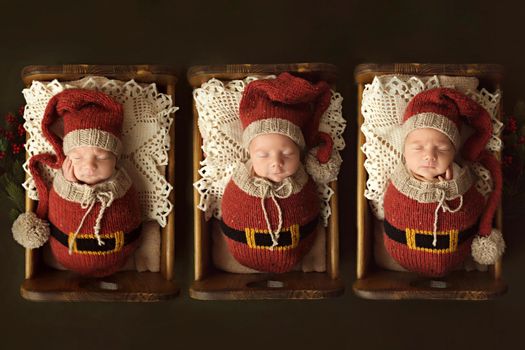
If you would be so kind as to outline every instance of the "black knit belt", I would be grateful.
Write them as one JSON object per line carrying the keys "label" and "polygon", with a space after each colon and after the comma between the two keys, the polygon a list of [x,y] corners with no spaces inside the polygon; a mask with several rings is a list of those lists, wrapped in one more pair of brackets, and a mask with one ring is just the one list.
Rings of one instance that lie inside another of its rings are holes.
{"label": "black knit belt", "polygon": [[[229,238],[238,242],[246,244],[252,248],[257,248],[257,247],[269,249],[272,245],[272,241],[271,236],[267,230],[262,230],[250,228],[246,228],[244,231],[236,230],[228,226],[221,220],[220,224],[223,232]],[[286,249],[295,248],[298,244],[300,240],[304,239],[314,231],[318,223],[318,216],[316,218],[303,226],[293,225],[286,230],[281,230],[279,234],[278,245],[273,249]]]}
{"label": "black knit belt", "polygon": [[[104,244],[99,246],[97,239],[94,234],[78,234],[73,245],[73,252],[81,254],[107,254],[120,251],[122,247],[131,243],[139,237],[141,232],[141,224],[136,229],[124,234],[124,231],[118,231],[106,234],[101,234],[100,237]],[[65,234],[53,225],[51,225],[50,233],[56,240],[66,247],[69,247],[69,235]]]}
{"label": "black knit belt", "polygon": [[476,234],[479,225],[474,225],[463,231],[455,230],[440,231],[436,232],[436,247],[432,243],[434,238],[432,231],[424,231],[407,228],[406,230],[401,230],[393,226],[386,220],[384,220],[384,226],[386,235],[391,239],[395,241],[406,245],[411,249],[421,250],[438,253],[450,253],[456,251],[458,246]]}

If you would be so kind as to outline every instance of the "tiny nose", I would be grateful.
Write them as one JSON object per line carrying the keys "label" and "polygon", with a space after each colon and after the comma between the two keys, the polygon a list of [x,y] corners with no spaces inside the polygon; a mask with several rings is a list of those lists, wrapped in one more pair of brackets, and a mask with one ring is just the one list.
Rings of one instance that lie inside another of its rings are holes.
{"label": "tiny nose", "polygon": [[274,167],[281,166],[282,164],[282,157],[278,156],[276,156],[272,158],[272,161],[271,166]]}
{"label": "tiny nose", "polygon": [[96,163],[94,159],[88,159],[83,163],[83,167],[87,169],[95,169],[96,167]]}
{"label": "tiny nose", "polygon": [[436,160],[436,156],[435,151],[431,150],[430,150],[425,153],[425,159]]}

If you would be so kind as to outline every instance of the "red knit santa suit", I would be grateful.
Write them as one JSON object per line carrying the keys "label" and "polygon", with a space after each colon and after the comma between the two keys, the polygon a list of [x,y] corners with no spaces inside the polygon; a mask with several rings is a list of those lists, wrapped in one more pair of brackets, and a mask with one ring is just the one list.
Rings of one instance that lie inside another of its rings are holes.
{"label": "red knit santa suit", "polygon": [[[476,261],[485,264],[493,264],[500,256],[504,248],[504,243],[499,232],[494,234],[492,228],[492,220],[501,196],[501,172],[500,165],[496,158],[485,149],[493,130],[490,115],[482,106],[467,96],[455,90],[446,88],[435,88],[418,93],[409,103],[405,111],[403,127],[406,136],[415,129],[428,128],[438,130],[449,138],[455,149],[462,157],[466,165],[453,179],[434,182],[421,181],[412,176],[403,164],[399,165],[392,176],[384,197],[385,227],[384,241],[387,250],[393,258],[408,270],[431,276],[443,276],[456,267],[471,253]],[[471,162],[478,162],[491,172],[494,187],[486,199],[476,188],[475,179],[470,170]],[[461,124],[467,123],[474,131],[461,145],[460,136]],[[429,157],[431,153],[426,151],[425,157]]]}
{"label": "red knit santa suit", "polygon": [[[392,177],[385,194],[384,203],[385,217],[384,224],[385,228],[384,241],[387,250],[392,257],[408,270],[431,276],[444,276],[452,269],[458,266],[470,253],[471,242],[477,231],[477,224],[484,207],[485,199],[475,186],[473,177],[468,167],[463,168],[456,178],[448,181],[432,182],[421,181],[412,176],[402,163],[396,170]],[[434,236],[436,241],[434,246]]]}
{"label": "red knit santa suit", "polygon": [[[137,245],[140,231],[141,215],[137,194],[127,174],[122,169],[109,179],[95,185],[78,184],[65,180],[61,173],[56,174],[49,196],[49,210],[48,217],[52,226],[50,244],[53,254],[59,263],[66,268],[85,275],[96,276],[106,276],[118,271],[124,264]],[[100,224],[99,235],[103,244],[99,246],[97,238],[94,234],[94,229],[100,217]],[[73,239],[71,253],[69,248],[71,239]]]}
{"label": "red knit santa suit", "polygon": [[[225,190],[222,200],[222,229],[230,251],[236,260],[243,265],[259,271],[279,273],[290,271],[310,249],[314,240],[319,214],[319,199],[314,182],[306,173],[302,167],[292,176],[279,183],[273,183],[268,180],[252,176],[245,164],[241,164],[236,170]],[[277,245],[273,244],[269,229],[277,232],[280,221],[282,229],[278,233]]]}

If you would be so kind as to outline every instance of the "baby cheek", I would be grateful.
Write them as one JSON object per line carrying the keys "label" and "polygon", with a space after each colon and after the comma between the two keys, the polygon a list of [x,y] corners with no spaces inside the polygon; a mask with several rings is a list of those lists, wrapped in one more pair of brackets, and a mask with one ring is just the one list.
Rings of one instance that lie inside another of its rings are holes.
{"label": "baby cheek", "polygon": [[267,174],[267,167],[264,161],[258,160],[254,160],[256,161],[252,161],[253,169],[256,175],[258,176],[265,177]]}

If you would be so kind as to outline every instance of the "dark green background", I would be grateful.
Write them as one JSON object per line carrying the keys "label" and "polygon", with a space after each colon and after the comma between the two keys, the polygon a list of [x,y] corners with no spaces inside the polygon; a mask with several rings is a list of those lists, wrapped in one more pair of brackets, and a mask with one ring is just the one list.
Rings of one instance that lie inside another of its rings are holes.
{"label": "dark green background", "polygon": [[[181,109],[177,114],[176,150],[177,164],[176,203],[176,278],[181,287],[181,295],[175,300],[154,304],[92,303],[36,303],[23,300],[18,291],[24,272],[24,250],[12,240],[6,213],[7,203],[1,203],[0,268],[0,348],[91,349],[152,349],[158,346],[182,349],[226,348],[239,349],[347,349],[474,348],[478,349],[522,347],[525,309],[525,283],[523,277],[525,242],[521,227],[525,220],[505,215],[508,250],[504,260],[504,276],[511,288],[505,296],[490,302],[400,301],[394,302],[362,300],[352,294],[351,285],[355,277],[355,184],[356,90],[353,78],[354,66],[366,62],[502,63],[505,67],[504,108],[510,112],[518,98],[525,98],[524,8],[511,1],[239,1],[105,1],[12,1],[10,5],[0,5],[0,112],[14,111],[22,102],[20,72],[23,66],[34,64],[56,65],[69,63],[124,64],[141,63],[174,65],[178,69],[177,104]],[[347,289],[343,297],[320,301],[201,302],[190,299],[187,291],[193,276],[191,157],[191,91],[185,79],[186,68],[198,64],[255,63],[283,63],[287,62],[328,62],[338,65],[340,72],[338,88],[345,98],[344,111],[348,124],[340,190],[341,271]],[[518,203],[511,202],[506,213],[511,213]]]}

